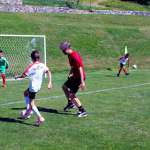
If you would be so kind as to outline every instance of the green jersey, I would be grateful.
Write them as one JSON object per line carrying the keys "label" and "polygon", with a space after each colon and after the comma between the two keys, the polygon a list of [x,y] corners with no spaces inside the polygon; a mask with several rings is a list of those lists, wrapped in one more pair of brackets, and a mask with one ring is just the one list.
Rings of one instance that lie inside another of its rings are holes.
{"label": "green jersey", "polygon": [[9,66],[8,62],[5,57],[0,57],[0,73],[5,73],[7,68],[8,68],[8,64]]}

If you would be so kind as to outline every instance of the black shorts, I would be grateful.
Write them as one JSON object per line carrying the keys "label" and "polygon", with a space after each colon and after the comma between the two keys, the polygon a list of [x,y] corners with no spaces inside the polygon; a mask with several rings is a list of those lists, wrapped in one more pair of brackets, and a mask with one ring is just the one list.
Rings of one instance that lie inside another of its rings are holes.
{"label": "black shorts", "polygon": [[120,68],[123,68],[125,65],[121,63],[120,64]]}
{"label": "black shorts", "polygon": [[30,92],[28,88],[29,98],[31,99],[35,99],[36,93],[37,92]]}
{"label": "black shorts", "polygon": [[73,77],[72,77],[68,78],[68,80],[63,84],[65,85],[72,91],[70,92],[76,93],[79,89],[79,87],[81,83],[81,79],[79,79],[81,78],[77,79]]}

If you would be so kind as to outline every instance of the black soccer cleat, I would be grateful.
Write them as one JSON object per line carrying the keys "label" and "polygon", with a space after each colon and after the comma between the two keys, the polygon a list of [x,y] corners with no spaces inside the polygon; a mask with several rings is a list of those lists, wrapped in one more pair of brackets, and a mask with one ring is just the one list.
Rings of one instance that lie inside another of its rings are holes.
{"label": "black soccer cleat", "polygon": [[86,111],[81,112],[80,110],[77,114],[79,118],[84,117],[86,117],[88,115]]}
{"label": "black soccer cleat", "polygon": [[67,104],[65,108],[64,106],[64,112],[68,112],[70,110],[68,109],[73,109],[77,107],[72,103],[71,104]]}

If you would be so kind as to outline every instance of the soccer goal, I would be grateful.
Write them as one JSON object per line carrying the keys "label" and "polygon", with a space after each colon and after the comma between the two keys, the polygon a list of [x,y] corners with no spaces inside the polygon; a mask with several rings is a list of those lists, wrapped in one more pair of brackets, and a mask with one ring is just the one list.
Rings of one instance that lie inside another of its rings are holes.
{"label": "soccer goal", "polygon": [[4,54],[9,63],[9,72],[6,73],[8,79],[13,79],[15,75],[20,75],[28,65],[29,64],[31,63],[31,59],[30,55],[33,50],[37,49],[40,51],[41,57],[41,61],[46,64],[46,36],[44,35],[8,35],[0,34],[0,49],[4,51]]}

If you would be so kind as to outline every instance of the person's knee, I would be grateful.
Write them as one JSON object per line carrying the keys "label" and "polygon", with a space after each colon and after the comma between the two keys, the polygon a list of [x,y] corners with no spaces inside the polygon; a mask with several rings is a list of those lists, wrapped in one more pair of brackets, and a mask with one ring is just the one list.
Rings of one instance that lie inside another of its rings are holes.
{"label": "person's knee", "polygon": [[67,87],[64,83],[62,86],[62,90],[65,91],[67,91]]}
{"label": "person's knee", "polygon": [[69,98],[73,100],[74,99],[76,98],[75,94],[70,92],[69,94]]}

